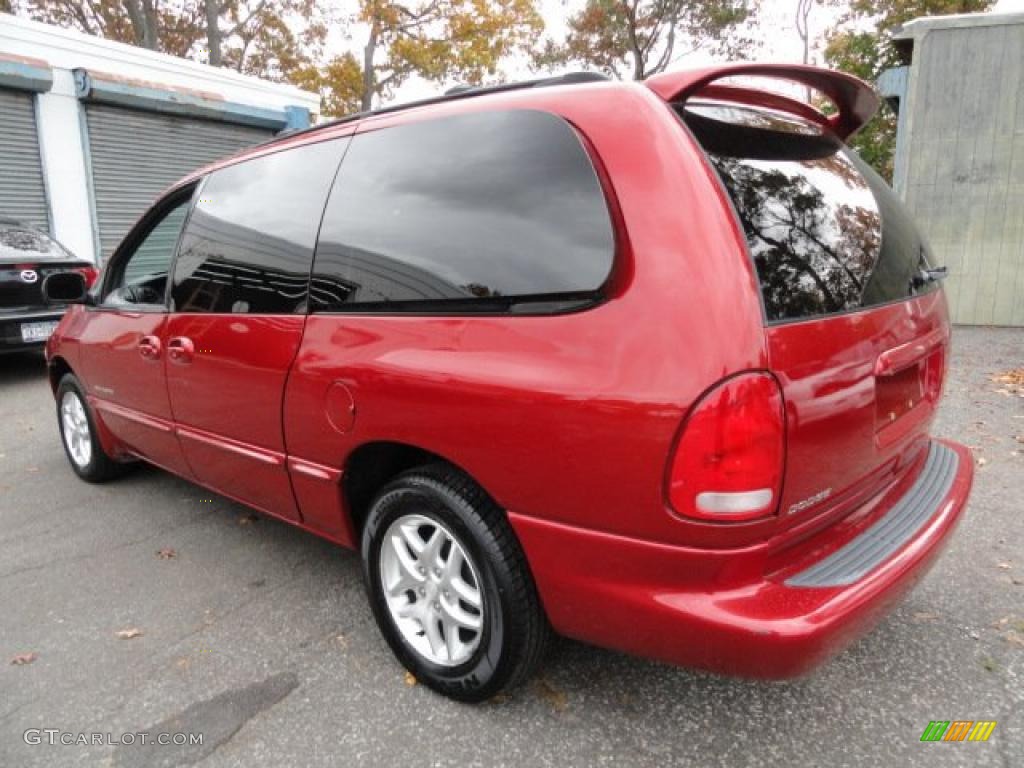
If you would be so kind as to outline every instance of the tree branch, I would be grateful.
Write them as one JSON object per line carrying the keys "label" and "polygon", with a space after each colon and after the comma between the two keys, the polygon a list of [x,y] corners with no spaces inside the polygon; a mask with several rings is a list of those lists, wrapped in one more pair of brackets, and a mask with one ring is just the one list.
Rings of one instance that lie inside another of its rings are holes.
{"label": "tree branch", "polygon": [[224,37],[229,38],[237,34],[243,29],[266,8],[267,4],[267,0],[261,0],[245,19],[238,22],[235,26],[230,29]]}

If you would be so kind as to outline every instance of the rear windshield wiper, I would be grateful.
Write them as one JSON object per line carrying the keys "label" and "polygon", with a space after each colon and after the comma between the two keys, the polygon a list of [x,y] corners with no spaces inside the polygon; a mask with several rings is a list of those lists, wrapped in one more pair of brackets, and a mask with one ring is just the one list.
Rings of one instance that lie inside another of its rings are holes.
{"label": "rear windshield wiper", "polygon": [[918,274],[911,278],[912,285],[916,289],[921,288],[931,283],[945,279],[948,275],[948,270],[945,265],[940,267],[929,268],[923,267],[919,268]]}

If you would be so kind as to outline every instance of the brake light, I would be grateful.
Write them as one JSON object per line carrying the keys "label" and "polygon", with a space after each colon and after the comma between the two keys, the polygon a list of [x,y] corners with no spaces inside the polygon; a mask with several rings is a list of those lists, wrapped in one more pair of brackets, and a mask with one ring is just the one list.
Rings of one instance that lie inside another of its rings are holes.
{"label": "brake light", "polygon": [[746,520],[773,514],[779,505],[784,463],[784,422],[782,394],[776,380],[766,373],[749,373],[730,378],[704,396],[689,415],[671,461],[668,494],[671,505],[677,513],[689,517],[722,521]]}
{"label": "brake light", "polygon": [[81,274],[82,274],[85,280],[86,290],[90,289],[94,284],[99,274],[99,270],[95,267],[90,266],[86,267],[75,268],[72,270]]}

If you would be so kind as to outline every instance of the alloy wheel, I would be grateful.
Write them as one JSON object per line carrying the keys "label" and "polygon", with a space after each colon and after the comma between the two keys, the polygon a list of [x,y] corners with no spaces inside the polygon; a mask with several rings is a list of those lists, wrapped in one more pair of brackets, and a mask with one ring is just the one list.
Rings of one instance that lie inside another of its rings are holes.
{"label": "alloy wheel", "polygon": [[486,616],[479,573],[465,549],[449,529],[433,518],[418,514],[407,514],[395,520],[388,529],[381,544],[380,565],[381,583],[391,617],[407,644],[428,661],[441,666],[452,667],[468,661],[479,646],[484,632]]}
{"label": "alloy wheel", "polygon": [[78,395],[72,391],[65,391],[61,401],[61,413],[63,438],[69,455],[74,463],[80,468],[88,466],[92,457],[92,443],[90,427],[83,403]]}

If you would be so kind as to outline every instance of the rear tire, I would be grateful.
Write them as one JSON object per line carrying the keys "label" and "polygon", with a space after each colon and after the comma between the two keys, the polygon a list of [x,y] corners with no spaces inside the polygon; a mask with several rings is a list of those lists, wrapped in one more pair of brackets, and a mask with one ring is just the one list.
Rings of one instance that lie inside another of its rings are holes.
{"label": "rear tire", "polygon": [[372,504],[362,536],[363,573],[369,599],[379,627],[397,658],[419,681],[449,698],[470,702],[485,700],[528,679],[541,661],[551,633],[522,549],[502,510],[468,477],[444,465],[430,465],[405,472],[383,488]]}
{"label": "rear tire", "polygon": [[90,409],[81,384],[73,374],[68,373],[61,378],[56,393],[57,415],[62,444],[73,471],[83,480],[93,483],[103,482],[122,474],[125,466],[115,461],[105,453],[98,439],[94,417]]}

